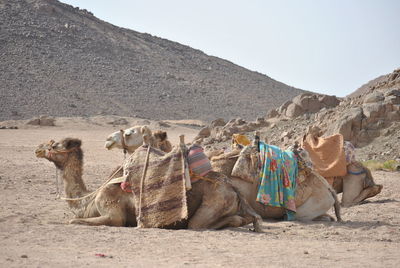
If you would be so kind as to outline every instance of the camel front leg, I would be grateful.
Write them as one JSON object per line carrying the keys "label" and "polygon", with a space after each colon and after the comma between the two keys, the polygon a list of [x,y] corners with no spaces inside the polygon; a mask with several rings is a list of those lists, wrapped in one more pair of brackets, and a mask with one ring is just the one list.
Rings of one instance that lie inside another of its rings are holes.
{"label": "camel front leg", "polygon": [[108,216],[110,215],[104,215],[106,216],[102,216],[90,218],[80,218],[74,219],[69,222],[71,224],[77,224],[93,226],[101,226],[99,225],[114,226],[119,227],[124,226],[124,220],[121,218],[115,218]]}
{"label": "camel front leg", "polygon": [[228,216],[222,219],[218,222],[213,224],[210,229],[219,229],[229,227],[239,227],[244,226],[248,224],[253,223],[255,233],[256,232],[257,232],[261,233],[262,231],[259,221],[259,219],[254,219],[256,218],[251,216],[243,217],[238,215],[234,215],[232,216]]}

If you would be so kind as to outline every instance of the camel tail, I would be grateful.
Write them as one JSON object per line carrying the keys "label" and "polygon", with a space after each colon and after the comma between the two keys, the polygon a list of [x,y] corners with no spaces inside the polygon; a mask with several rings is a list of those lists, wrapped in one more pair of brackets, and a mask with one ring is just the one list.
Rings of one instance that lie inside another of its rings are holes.
{"label": "camel tail", "polygon": [[328,188],[334,199],[334,208],[336,217],[338,222],[340,222],[342,221],[341,214],[341,208],[340,203],[338,199],[337,195],[335,191],[332,187],[330,187]]}

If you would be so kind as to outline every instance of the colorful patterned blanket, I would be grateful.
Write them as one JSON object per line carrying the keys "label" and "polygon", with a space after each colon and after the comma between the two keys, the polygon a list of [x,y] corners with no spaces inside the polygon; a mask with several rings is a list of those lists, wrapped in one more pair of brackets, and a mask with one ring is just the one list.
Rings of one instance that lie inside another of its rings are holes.
{"label": "colorful patterned blanket", "polygon": [[261,165],[260,180],[260,184],[256,200],[265,205],[276,207],[282,207],[286,209],[286,220],[294,220],[296,211],[295,198],[296,182],[298,171],[297,160],[295,154],[291,151],[283,151],[278,147],[260,142],[259,146],[260,152],[260,161]]}

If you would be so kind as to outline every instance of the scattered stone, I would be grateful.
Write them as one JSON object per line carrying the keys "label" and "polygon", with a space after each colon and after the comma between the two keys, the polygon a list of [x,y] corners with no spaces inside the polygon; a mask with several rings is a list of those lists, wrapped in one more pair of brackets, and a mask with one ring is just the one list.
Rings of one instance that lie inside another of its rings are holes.
{"label": "scattered stone", "polygon": [[55,126],[55,119],[53,117],[45,116],[39,116],[41,117],[31,119],[26,123],[29,125],[47,126]]}
{"label": "scattered stone", "polygon": [[225,120],[221,118],[220,118],[213,120],[210,125],[211,129],[212,128],[220,126],[225,126],[226,124]]}
{"label": "scattered stone", "polygon": [[160,127],[168,128],[172,126],[171,125],[165,122],[161,121],[159,121],[158,124]]}
{"label": "scattered stone", "polygon": [[108,124],[111,124],[115,126],[116,125],[127,125],[129,122],[124,118],[119,118],[117,119],[113,120],[115,121],[108,122]]}

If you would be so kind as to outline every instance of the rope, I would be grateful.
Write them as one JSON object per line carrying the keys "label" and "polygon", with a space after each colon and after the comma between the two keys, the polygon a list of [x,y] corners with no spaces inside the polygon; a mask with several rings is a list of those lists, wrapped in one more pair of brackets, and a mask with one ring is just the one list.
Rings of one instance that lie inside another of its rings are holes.
{"label": "rope", "polygon": [[137,220],[137,225],[138,227],[142,227],[141,219],[142,213],[141,209],[142,203],[142,198],[144,187],[144,181],[147,171],[150,152],[151,147],[149,143],[145,161],[145,165],[143,171],[140,184],[139,203],[139,208]]}
{"label": "rope", "polygon": [[190,173],[190,178],[196,180],[204,180],[215,184],[219,184],[220,182],[218,180],[209,178],[202,176],[199,175],[194,173],[191,170]]}
{"label": "rope", "polygon": [[359,175],[367,172],[363,169],[361,171],[357,172],[353,172],[349,170],[346,172],[352,175]]}
{"label": "rope", "polygon": [[56,177],[55,175],[56,183],[56,198],[59,199],[61,197],[60,192],[59,185],[58,174],[58,170],[56,167]]}

